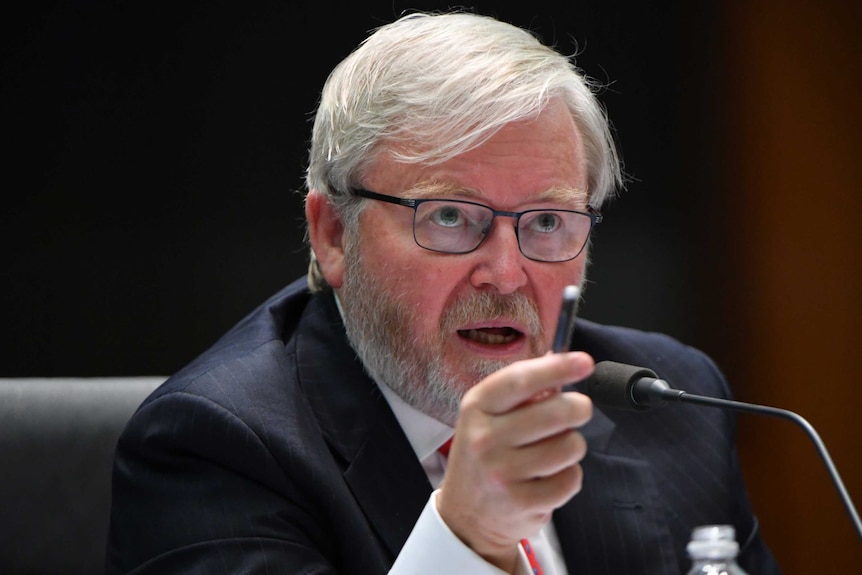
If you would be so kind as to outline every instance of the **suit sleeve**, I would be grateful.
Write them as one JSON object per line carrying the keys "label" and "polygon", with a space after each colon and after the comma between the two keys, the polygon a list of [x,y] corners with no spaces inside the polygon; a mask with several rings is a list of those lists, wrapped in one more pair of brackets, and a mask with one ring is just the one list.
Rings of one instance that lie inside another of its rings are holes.
{"label": "suit sleeve", "polygon": [[[339,572],[327,557],[333,557],[330,526],[326,525],[326,514],[318,512],[313,492],[304,489],[282,469],[262,439],[228,409],[195,395],[175,391],[146,404],[133,418],[118,444],[113,481],[113,501],[107,561],[108,574],[131,573],[139,574],[304,573],[328,574]],[[359,547],[353,560],[359,565],[370,560]],[[297,453],[297,461],[303,461],[302,453]]]}

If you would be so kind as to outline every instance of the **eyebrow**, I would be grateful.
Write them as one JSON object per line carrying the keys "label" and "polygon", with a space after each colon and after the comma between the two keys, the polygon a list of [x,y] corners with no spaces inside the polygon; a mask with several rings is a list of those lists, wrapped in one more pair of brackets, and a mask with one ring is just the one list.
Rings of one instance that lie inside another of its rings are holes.
{"label": "eyebrow", "polygon": [[[425,199],[439,197],[444,198],[449,195],[460,196],[471,201],[481,202],[485,200],[482,194],[477,190],[446,182],[432,182],[421,182],[409,190],[409,195],[417,199]],[[550,202],[564,204],[587,205],[589,197],[585,189],[566,186],[556,186],[527,198],[524,203]]]}

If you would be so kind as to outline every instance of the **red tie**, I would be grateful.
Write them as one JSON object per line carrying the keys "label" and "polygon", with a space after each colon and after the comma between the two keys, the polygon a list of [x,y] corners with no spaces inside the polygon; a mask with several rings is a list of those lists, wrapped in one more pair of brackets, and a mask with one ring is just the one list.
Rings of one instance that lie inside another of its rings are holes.
{"label": "red tie", "polygon": [[[525,538],[520,541],[520,543],[525,552],[534,575],[542,575],[542,571],[532,547],[527,539]],[[442,454],[444,457],[448,457],[452,442],[452,438],[451,438],[438,448],[438,452]]]}

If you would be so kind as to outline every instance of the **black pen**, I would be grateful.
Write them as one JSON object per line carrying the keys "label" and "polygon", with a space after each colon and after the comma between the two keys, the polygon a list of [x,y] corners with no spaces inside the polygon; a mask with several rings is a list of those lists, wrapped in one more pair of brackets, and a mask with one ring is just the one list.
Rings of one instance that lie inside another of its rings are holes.
{"label": "black pen", "polygon": [[578,300],[580,296],[580,288],[575,285],[569,285],[564,288],[562,296],[562,303],[559,318],[553,343],[553,349],[554,353],[559,353],[569,351],[571,346],[571,341],[573,332]]}

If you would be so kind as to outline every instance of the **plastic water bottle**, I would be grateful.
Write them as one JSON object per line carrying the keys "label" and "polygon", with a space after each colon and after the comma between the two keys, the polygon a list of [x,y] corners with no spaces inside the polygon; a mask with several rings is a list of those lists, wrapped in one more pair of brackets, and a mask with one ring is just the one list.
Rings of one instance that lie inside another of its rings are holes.
{"label": "plastic water bottle", "polygon": [[727,525],[708,525],[695,528],[686,549],[693,562],[692,566],[687,575],[747,575],[736,562],[739,546],[735,539],[735,531],[733,526]]}

